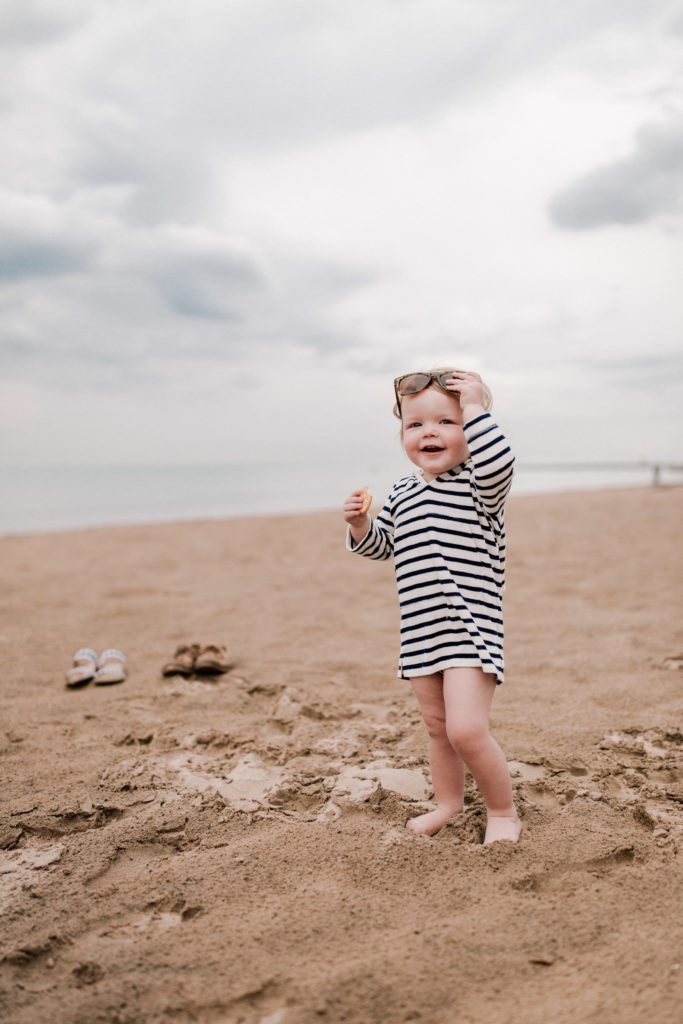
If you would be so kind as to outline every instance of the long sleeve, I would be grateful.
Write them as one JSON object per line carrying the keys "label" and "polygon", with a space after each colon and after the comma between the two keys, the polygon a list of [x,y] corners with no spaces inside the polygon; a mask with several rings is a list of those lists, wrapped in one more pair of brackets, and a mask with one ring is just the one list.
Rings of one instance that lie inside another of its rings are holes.
{"label": "long sleeve", "polygon": [[389,498],[376,519],[371,519],[371,525],[365,536],[359,543],[355,544],[349,530],[347,530],[346,546],[348,550],[375,560],[386,560],[392,557],[394,548],[394,531],[393,518],[390,507]]}
{"label": "long sleeve", "polygon": [[515,460],[507,439],[489,413],[485,413],[463,425],[474,469],[473,482],[480,500],[489,515],[495,515],[500,511],[510,490]]}

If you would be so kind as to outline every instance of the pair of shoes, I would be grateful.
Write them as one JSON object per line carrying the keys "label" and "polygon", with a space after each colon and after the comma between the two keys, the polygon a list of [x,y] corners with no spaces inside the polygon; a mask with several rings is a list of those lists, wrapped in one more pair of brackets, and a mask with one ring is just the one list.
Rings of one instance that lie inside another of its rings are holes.
{"label": "pair of shoes", "polygon": [[66,686],[70,688],[78,688],[84,686],[93,681],[95,685],[110,685],[123,682],[126,677],[126,659],[121,651],[114,649],[108,649],[102,652],[99,658],[92,649],[83,648],[74,653],[72,668],[66,672]]}
{"label": "pair of shoes", "polygon": [[172,659],[163,666],[161,674],[165,676],[180,675],[187,677],[194,673],[219,674],[228,671],[232,664],[225,646],[221,644],[210,644],[203,647],[198,643],[180,645],[176,650]]}

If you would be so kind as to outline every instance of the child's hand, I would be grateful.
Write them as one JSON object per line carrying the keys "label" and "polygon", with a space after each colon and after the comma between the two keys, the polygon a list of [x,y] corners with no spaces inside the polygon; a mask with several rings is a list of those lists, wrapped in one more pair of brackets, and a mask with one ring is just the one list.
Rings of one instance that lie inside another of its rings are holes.
{"label": "child's hand", "polygon": [[474,372],[460,371],[455,371],[445,384],[450,391],[457,392],[461,407],[470,406],[481,407],[483,412],[484,398],[484,385],[480,376]]}
{"label": "child's hand", "polygon": [[370,517],[367,512],[361,511],[366,501],[367,489],[353,491],[346,500],[343,507],[344,518],[351,528],[353,535],[360,533],[362,538],[370,527]]}

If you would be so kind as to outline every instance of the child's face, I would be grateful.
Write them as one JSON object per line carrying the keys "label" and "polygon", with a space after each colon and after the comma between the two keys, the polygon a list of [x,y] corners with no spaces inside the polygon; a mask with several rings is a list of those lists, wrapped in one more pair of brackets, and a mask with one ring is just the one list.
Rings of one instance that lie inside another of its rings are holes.
{"label": "child's face", "polygon": [[403,397],[401,403],[402,437],[405,450],[411,461],[422,469],[424,480],[430,481],[440,474],[461,464],[468,457],[469,452],[463,429],[463,414],[457,396],[444,393],[440,388],[430,387],[417,394]]}

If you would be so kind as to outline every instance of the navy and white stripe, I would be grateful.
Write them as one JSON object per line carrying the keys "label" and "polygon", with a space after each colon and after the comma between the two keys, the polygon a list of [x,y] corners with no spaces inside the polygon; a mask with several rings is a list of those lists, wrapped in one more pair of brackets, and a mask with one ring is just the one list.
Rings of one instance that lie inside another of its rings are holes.
{"label": "navy and white stripe", "polygon": [[401,639],[399,677],[406,678],[430,674],[450,667],[479,666],[503,683],[503,636],[502,597],[505,569],[504,503],[511,486],[514,461],[508,442],[488,412],[464,425],[470,456],[464,463],[427,483],[418,472],[398,480],[362,542],[356,545],[348,534],[347,548],[373,560],[394,557],[401,615]]}

